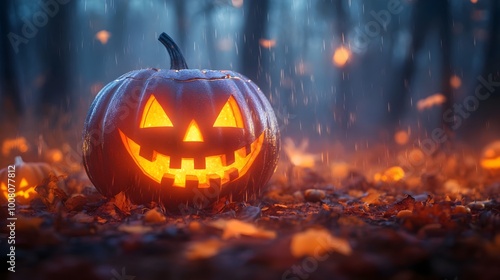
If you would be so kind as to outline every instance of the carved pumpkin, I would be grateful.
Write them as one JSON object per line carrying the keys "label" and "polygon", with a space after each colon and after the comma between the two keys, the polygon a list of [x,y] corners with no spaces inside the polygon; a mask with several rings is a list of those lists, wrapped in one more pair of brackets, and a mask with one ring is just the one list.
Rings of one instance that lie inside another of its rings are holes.
{"label": "carved pumpkin", "polygon": [[[15,158],[15,171],[13,172],[15,175],[14,179],[15,191],[16,196],[15,197],[17,203],[26,204],[38,195],[34,188],[52,173],[57,176],[58,174],[49,164],[40,162],[32,162],[28,163],[24,162],[20,156]],[[0,170],[0,187],[2,194],[2,202],[8,201],[8,177],[9,169],[7,167]]]}
{"label": "carved pumpkin", "polygon": [[83,159],[86,170],[95,187],[106,196],[113,196],[123,190],[134,202],[159,201],[169,208],[177,208],[176,203],[198,204],[197,200],[214,201],[221,196],[230,196],[243,199],[258,193],[272,175],[277,163],[279,144],[279,133],[276,118],[269,102],[257,86],[246,77],[231,71],[199,70],[188,69],[180,50],[169,36],[164,33],[158,38],[168,50],[171,61],[171,70],[146,69],[129,72],[104,87],[91,105],[84,127]]}

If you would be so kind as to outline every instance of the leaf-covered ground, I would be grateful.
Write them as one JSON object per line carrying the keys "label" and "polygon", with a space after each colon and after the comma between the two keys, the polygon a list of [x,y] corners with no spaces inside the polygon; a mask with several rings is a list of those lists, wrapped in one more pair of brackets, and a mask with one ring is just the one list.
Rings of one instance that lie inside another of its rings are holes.
{"label": "leaf-covered ground", "polygon": [[[16,273],[2,271],[11,279],[287,279],[500,279],[500,182],[494,174],[471,175],[466,164],[458,158],[452,164],[447,156],[436,160],[441,172],[406,173],[402,179],[394,169],[381,170],[374,179],[349,165],[330,164],[326,171],[320,168],[285,168],[274,177],[261,199],[244,202],[220,201],[206,209],[182,215],[167,213],[158,205],[133,205],[123,194],[109,200],[98,194],[82,173],[69,174],[65,179],[67,190],[61,190],[50,180],[37,187],[39,195],[30,205],[18,206],[16,229]],[[3,225],[1,241],[7,238],[7,229]],[[0,219],[4,223],[7,211],[4,206]],[[2,253],[2,263],[6,263],[6,253]],[[7,245],[2,241],[2,252],[6,251]]]}

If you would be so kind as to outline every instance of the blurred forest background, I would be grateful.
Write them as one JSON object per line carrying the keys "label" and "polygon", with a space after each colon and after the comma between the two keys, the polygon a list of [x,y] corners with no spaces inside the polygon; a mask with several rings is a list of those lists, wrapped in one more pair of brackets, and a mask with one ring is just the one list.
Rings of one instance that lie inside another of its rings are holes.
{"label": "blurred forest background", "polygon": [[[299,141],[306,138],[313,143],[323,143],[309,148],[317,152],[339,142],[348,150],[370,147],[376,142],[394,146],[394,132],[405,131],[413,141],[424,138],[436,127],[452,127],[453,123],[443,121],[443,113],[472,98],[482,79],[499,81],[500,57],[500,1],[494,0],[344,0],[256,0],[80,0],[0,0],[0,128],[0,142],[22,136],[26,138],[28,146],[40,149],[41,144],[56,148],[64,143],[77,152],[86,111],[94,97],[104,85],[126,72],[146,67],[169,68],[170,63],[165,49],[156,39],[163,31],[172,36],[181,48],[190,68],[231,69],[246,75],[258,84],[271,101],[279,120],[283,136]],[[490,86],[491,97],[478,103],[458,128],[449,129],[456,139],[467,140],[473,146],[481,147],[498,135],[500,121],[500,86]],[[13,158],[10,151],[1,158]]]}

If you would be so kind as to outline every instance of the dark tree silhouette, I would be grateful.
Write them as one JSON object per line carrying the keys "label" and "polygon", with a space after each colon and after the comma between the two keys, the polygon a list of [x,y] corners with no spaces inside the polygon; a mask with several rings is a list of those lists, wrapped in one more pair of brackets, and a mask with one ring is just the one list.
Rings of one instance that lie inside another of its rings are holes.
{"label": "dark tree silhouette", "polygon": [[259,39],[263,38],[267,29],[269,2],[269,0],[263,0],[259,1],[245,1],[247,12],[242,36],[240,46],[241,46],[242,70],[241,72],[252,80],[261,87],[266,86],[265,75],[265,67],[263,64],[264,59],[262,57],[259,43]]}
{"label": "dark tree silhouette", "polygon": [[485,49],[485,58],[483,61],[483,74],[487,77],[490,73],[498,79],[500,76],[500,53],[499,49],[500,43],[500,2],[496,0],[491,0],[491,8],[489,13],[490,15],[489,30],[488,34],[489,34],[488,42]]}
{"label": "dark tree silhouette", "polygon": [[188,25],[188,19],[186,13],[187,9],[186,8],[186,2],[188,1],[175,1],[174,6],[175,13],[176,17],[177,27],[178,32],[176,38],[176,40],[179,46],[184,53],[185,53]]}
{"label": "dark tree silhouette", "polygon": [[11,0],[0,1],[0,35],[0,54],[1,58],[0,69],[0,104],[2,104],[2,109],[0,114],[4,114],[11,118],[15,115],[21,114],[24,108],[21,97],[18,85],[18,78],[16,74],[16,68],[14,65],[15,52],[11,45],[8,35],[12,30],[12,26],[9,20],[9,15],[14,13],[15,3]]}
{"label": "dark tree silhouette", "polygon": [[42,63],[45,78],[45,82],[40,89],[41,93],[39,103],[40,105],[39,112],[45,115],[57,118],[60,112],[69,112],[75,106],[76,84],[76,74],[75,70],[76,54],[72,51],[74,40],[72,24],[78,3],[75,1],[71,1],[66,4],[59,6],[59,10],[57,14],[49,20],[47,25],[41,28],[31,44],[38,49],[38,54]]}
{"label": "dark tree silhouette", "polygon": [[391,110],[389,114],[389,123],[394,124],[398,123],[408,107],[410,98],[408,90],[410,86],[411,81],[415,74],[415,66],[414,59],[421,50],[425,41],[435,28],[438,30],[440,36],[441,52],[441,92],[447,99],[443,107],[443,111],[448,110],[452,106],[454,99],[450,85],[451,69],[451,28],[450,15],[448,1],[419,0],[414,2],[412,14],[412,39],[410,49],[402,63],[393,70],[394,75],[391,75],[388,85],[392,87],[388,101],[390,105]]}

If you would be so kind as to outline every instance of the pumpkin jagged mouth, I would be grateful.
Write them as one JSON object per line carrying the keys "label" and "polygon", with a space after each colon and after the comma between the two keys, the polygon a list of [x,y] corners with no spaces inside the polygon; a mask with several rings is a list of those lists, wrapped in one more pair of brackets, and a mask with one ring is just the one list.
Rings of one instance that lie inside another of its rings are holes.
{"label": "pumpkin jagged mouth", "polygon": [[163,186],[171,186],[183,188],[189,187],[208,188],[211,186],[220,187],[244,175],[251,166],[260,152],[264,141],[264,132],[250,145],[250,149],[243,147],[234,152],[234,161],[230,164],[226,164],[226,155],[218,155],[205,157],[205,164],[204,168],[195,168],[194,158],[182,158],[180,168],[174,168],[170,167],[170,156],[153,151],[152,161],[140,155],[141,146],[128,137],[120,130],[119,131],[122,141],[126,149],[142,172],[150,178]]}

